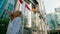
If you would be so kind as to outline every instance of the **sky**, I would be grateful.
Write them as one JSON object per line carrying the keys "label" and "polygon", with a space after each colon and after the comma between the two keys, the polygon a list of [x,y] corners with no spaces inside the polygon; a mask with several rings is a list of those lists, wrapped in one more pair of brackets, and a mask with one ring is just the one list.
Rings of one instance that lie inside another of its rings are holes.
{"label": "sky", "polygon": [[60,0],[43,0],[46,10],[47,15],[49,13],[55,12],[55,10],[54,9],[58,7],[60,7]]}

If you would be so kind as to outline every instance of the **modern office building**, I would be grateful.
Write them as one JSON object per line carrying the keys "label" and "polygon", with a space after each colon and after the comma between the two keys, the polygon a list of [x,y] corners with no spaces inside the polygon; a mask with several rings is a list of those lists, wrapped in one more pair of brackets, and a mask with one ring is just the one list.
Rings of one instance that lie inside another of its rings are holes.
{"label": "modern office building", "polygon": [[5,19],[3,18],[8,18],[8,16],[7,11],[11,11],[11,13],[14,9],[14,5],[15,1],[13,0],[0,0],[0,18]]}
{"label": "modern office building", "polygon": [[60,30],[60,26],[59,28],[60,24],[60,20],[59,22],[60,16],[60,12],[53,12],[55,13],[51,13],[46,15],[47,20],[47,24],[48,22],[50,26],[50,30]]}
{"label": "modern office building", "polygon": [[[27,18],[27,24],[26,25],[27,25],[27,27],[33,27],[35,22],[35,26],[37,26],[37,25],[39,26],[38,24],[40,23],[40,19],[39,16],[40,16],[40,13],[37,12],[41,12],[41,13],[44,16],[45,15],[45,12],[44,11],[45,11],[45,9],[44,6],[42,7],[43,3],[40,1],[40,2],[37,2],[37,0],[24,0],[22,4],[18,1],[17,6],[16,6],[17,8],[16,8],[18,10],[19,9],[20,11],[22,11],[24,17],[26,17]],[[44,29],[44,27],[42,28],[43,25],[44,25],[44,23],[43,18],[41,23],[43,22],[43,24],[41,24],[42,26],[39,28],[42,30]],[[27,4],[29,7],[28,9],[26,8],[25,4]],[[19,6],[20,6],[20,9]],[[39,8],[39,7],[41,7]],[[41,10],[43,10],[41,11]],[[37,13],[35,14],[35,13]],[[34,17],[36,17],[34,18]],[[41,3],[40,3],[41,2]],[[42,4],[41,3],[42,3]],[[20,4],[20,5],[19,5]],[[41,6],[40,6],[41,5]],[[21,9],[22,8],[22,9]],[[42,8],[43,8],[43,9]],[[21,10],[20,10],[21,9]],[[43,13],[44,12],[44,13]],[[24,20],[25,21],[25,20]],[[33,22],[34,22],[34,23]]]}
{"label": "modern office building", "polygon": [[8,23],[9,19],[9,14],[8,16],[7,11],[13,12],[14,11],[15,1],[16,0],[0,0],[0,34],[6,34],[7,28],[9,21]]}
{"label": "modern office building", "polygon": [[[46,18],[45,8],[42,0],[36,0],[37,1],[37,3],[35,2],[36,4],[35,4],[35,7],[33,6],[34,7],[33,9],[35,8],[35,10],[33,11],[35,14],[34,13],[35,21],[34,21],[36,26],[38,26],[37,28],[40,28],[38,30],[40,30],[41,34],[42,34],[43,31],[45,34],[47,34],[47,31],[45,31],[45,32],[43,30],[48,30],[46,29],[47,26],[46,25],[48,24],[46,23],[46,19],[45,22],[43,20],[44,20],[44,18]],[[41,16],[39,17],[39,16]],[[40,17],[42,17],[40,18]],[[37,9],[37,10],[36,9]]]}
{"label": "modern office building", "polygon": [[55,13],[56,17],[55,15],[56,19],[56,24],[57,22],[56,30],[60,30],[60,26],[59,28],[60,24],[60,7],[56,8],[55,9]]}
{"label": "modern office building", "polygon": [[55,15],[54,15],[51,13],[46,15],[47,22],[49,25],[49,30],[53,30],[55,27],[54,28],[55,24],[54,19],[55,21]]}
{"label": "modern office building", "polygon": [[58,34],[59,34],[60,30],[59,32],[60,28],[59,25],[60,27],[60,19],[59,21],[60,17],[60,13],[56,11],[57,12],[51,13],[46,15],[47,22],[49,25],[49,27],[48,34],[53,34],[51,33]]}

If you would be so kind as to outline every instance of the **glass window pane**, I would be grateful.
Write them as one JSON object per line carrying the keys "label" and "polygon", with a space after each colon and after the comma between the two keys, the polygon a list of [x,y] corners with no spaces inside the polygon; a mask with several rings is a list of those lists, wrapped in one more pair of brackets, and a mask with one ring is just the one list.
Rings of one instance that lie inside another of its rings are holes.
{"label": "glass window pane", "polygon": [[0,6],[1,4],[3,0],[0,0]]}
{"label": "glass window pane", "polygon": [[[1,17],[5,9],[6,3],[7,5],[7,0],[4,0],[4,1],[0,9],[0,17]],[[2,0],[0,0],[0,1],[1,1]]]}
{"label": "glass window pane", "polygon": [[14,7],[13,6],[12,4],[9,4],[9,8],[8,6],[9,11],[12,11]]}

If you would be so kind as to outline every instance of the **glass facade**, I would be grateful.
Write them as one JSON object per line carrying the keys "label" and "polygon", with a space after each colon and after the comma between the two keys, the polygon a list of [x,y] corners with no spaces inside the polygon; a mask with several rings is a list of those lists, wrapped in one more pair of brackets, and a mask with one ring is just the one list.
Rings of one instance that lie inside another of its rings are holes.
{"label": "glass facade", "polygon": [[58,25],[60,25],[60,14],[56,14],[56,20]]}
{"label": "glass facade", "polygon": [[50,29],[54,28],[53,29],[59,30],[60,26],[59,28],[60,24],[60,13],[53,13],[55,14],[50,14],[46,16],[47,20],[47,24],[48,22],[49,24],[52,28],[50,28]]}
{"label": "glass facade", "polygon": [[[1,19],[9,17],[8,16],[8,15],[6,11],[6,10],[11,11],[15,10],[14,9],[14,4],[12,4],[8,2],[10,0],[0,0],[0,17]],[[12,0],[11,1],[14,3]],[[6,5],[8,4],[8,6]],[[7,6],[7,9],[6,7]]]}
{"label": "glass facade", "polygon": [[[7,14],[7,10],[13,12],[14,8],[14,3],[15,1],[13,0],[0,0],[0,34],[6,34],[7,28],[9,21],[9,15]],[[12,1],[13,3],[11,3]],[[8,1],[9,1],[9,2],[8,3]],[[14,2],[13,2],[13,1],[14,1]]]}
{"label": "glass facade", "polygon": [[1,17],[4,11],[5,7],[7,3],[7,0],[0,0],[1,4],[0,2],[0,17]]}
{"label": "glass facade", "polygon": [[60,19],[60,14],[55,14],[57,15],[57,19]]}
{"label": "glass facade", "polygon": [[49,30],[54,30],[55,26],[55,16],[51,14],[47,14],[49,15],[46,15],[47,23],[49,24],[50,28]]}

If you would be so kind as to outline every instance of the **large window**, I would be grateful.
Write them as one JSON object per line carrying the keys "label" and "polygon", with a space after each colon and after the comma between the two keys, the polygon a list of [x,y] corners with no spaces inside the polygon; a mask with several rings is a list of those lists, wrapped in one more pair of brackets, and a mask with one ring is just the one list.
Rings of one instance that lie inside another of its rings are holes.
{"label": "large window", "polygon": [[60,14],[57,14],[57,21],[59,25],[60,23]]}
{"label": "large window", "polygon": [[12,4],[9,4],[8,9],[10,11],[12,11],[14,7]]}
{"label": "large window", "polygon": [[[8,0],[0,0],[0,19],[2,19],[6,17],[7,19],[8,16],[6,12],[6,5],[8,8],[7,3],[8,5],[9,4],[9,7],[9,10],[13,10],[14,6],[13,8],[13,4],[10,4],[9,3],[8,4]],[[13,1],[13,3],[14,3],[14,2]],[[8,9],[7,8],[7,10],[8,10]]]}
{"label": "large window", "polygon": [[60,19],[60,14],[57,14],[57,19]]}
{"label": "large window", "polygon": [[8,0],[0,0],[0,5],[1,3],[0,8],[0,17],[1,17],[5,9],[5,7],[7,3]]}
{"label": "large window", "polygon": [[[14,10],[14,4],[13,3],[15,3],[15,1],[13,0],[10,1],[10,3],[8,2],[8,0],[0,0],[0,19],[1,17],[4,18],[5,17],[6,18],[6,16],[8,16],[6,11],[4,10],[13,11]],[[11,2],[13,2],[12,4]],[[6,6],[8,7],[6,8]],[[14,1],[14,2],[13,1]],[[8,6],[7,6],[8,5]]]}
{"label": "large window", "polygon": [[0,0],[0,7],[1,5],[3,1],[4,0]]}

